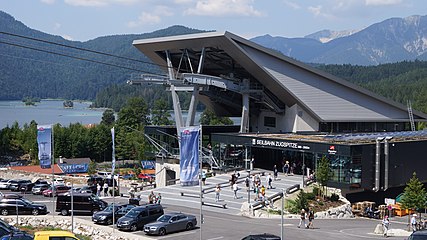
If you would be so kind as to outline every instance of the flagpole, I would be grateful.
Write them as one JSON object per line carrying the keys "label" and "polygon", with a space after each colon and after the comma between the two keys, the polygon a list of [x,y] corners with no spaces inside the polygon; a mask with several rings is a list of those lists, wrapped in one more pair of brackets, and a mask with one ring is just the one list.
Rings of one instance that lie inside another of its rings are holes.
{"label": "flagpole", "polygon": [[54,172],[55,174],[54,167],[55,162],[54,159],[54,125],[51,125],[51,136],[52,142],[51,140],[52,160],[52,204],[53,206],[52,211],[52,215],[54,218],[55,208],[55,196],[54,179]]}
{"label": "flagpole", "polygon": [[[112,138],[112,174],[111,172],[112,178],[112,188],[113,202],[112,206],[113,214],[113,234],[115,229],[114,225],[115,221],[115,180],[114,176],[115,166],[115,133],[114,126],[111,130]],[[119,190],[119,187],[118,188]]]}
{"label": "flagpole", "polygon": [[201,154],[203,137],[202,132],[202,125],[200,125],[200,133],[199,137],[200,137],[198,150],[199,158],[199,176],[200,194],[200,240],[202,240],[202,226],[204,221],[203,220],[202,205],[203,207],[203,199],[202,180],[202,156]]}

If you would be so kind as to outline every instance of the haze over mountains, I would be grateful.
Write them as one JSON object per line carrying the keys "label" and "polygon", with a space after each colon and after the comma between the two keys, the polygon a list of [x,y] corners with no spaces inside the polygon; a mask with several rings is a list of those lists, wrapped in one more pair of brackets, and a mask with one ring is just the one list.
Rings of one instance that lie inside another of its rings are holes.
{"label": "haze over mountains", "polygon": [[[204,31],[180,26],[174,26],[150,33],[103,36],[84,42],[68,41],[61,37],[48,34],[29,28],[5,12],[0,11],[0,73],[0,100],[21,99],[25,96],[45,98],[94,99],[97,91],[113,84],[124,83],[135,73],[154,73],[159,72],[158,67],[145,63],[149,60],[132,45],[132,40],[139,39],[195,33]],[[427,16],[413,16],[405,18],[392,18],[360,30],[338,31],[324,30],[299,38],[273,37],[269,35],[256,37],[251,40],[262,45],[279,51],[288,56],[307,63],[373,65],[419,59],[427,61]],[[97,51],[139,60],[135,61],[114,58],[97,54],[12,36],[3,33],[11,33],[45,40],[66,45]],[[104,66],[96,61],[110,64]],[[46,51],[61,53],[55,55]],[[84,61],[76,58],[82,58],[90,60]],[[126,66],[127,69],[115,67]],[[73,58],[63,56],[64,54]]]}

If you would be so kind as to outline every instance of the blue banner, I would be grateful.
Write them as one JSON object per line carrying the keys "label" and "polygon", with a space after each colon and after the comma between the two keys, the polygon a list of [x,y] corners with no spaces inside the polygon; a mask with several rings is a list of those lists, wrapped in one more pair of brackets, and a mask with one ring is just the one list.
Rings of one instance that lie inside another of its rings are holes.
{"label": "blue banner", "polygon": [[111,174],[114,176],[115,167],[116,163],[115,154],[115,133],[114,126],[111,130],[112,138],[112,170]]}
{"label": "blue banner", "polygon": [[62,171],[67,174],[76,173],[87,173],[89,164],[85,163],[83,164],[58,164]]}
{"label": "blue banner", "polygon": [[41,125],[37,127],[37,132],[38,152],[38,156],[41,168],[51,168],[52,160],[52,153],[51,149],[52,137],[52,126],[50,125]]}
{"label": "blue banner", "polygon": [[182,186],[191,186],[198,185],[199,181],[198,179],[199,173],[199,150],[200,126],[194,127],[188,127],[180,128],[180,182]]}
{"label": "blue banner", "polygon": [[155,161],[149,160],[143,160],[141,161],[142,169],[155,169]]}

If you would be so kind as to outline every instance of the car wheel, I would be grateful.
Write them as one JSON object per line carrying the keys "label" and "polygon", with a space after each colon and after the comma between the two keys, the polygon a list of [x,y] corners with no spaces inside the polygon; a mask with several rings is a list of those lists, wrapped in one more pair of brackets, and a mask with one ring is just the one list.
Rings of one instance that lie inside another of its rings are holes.
{"label": "car wheel", "polygon": [[190,230],[193,229],[193,225],[190,221],[188,224],[187,222],[186,229],[186,230]]}
{"label": "car wheel", "polygon": [[34,209],[33,208],[32,213],[34,216],[39,215],[39,210],[38,209]]}
{"label": "car wheel", "polygon": [[137,229],[137,225],[136,224],[132,224],[130,228],[131,231],[136,231]]}
{"label": "car wheel", "polygon": [[112,219],[108,219],[107,221],[107,225],[109,225],[113,224],[113,220]]}
{"label": "car wheel", "polygon": [[160,230],[159,228],[159,235],[163,236],[164,234],[165,236],[166,232],[165,228],[161,228]]}
{"label": "car wheel", "polygon": [[1,212],[2,215],[5,216],[9,214],[8,210],[6,209],[2,209]]}
{"label": "car wheel", "polygon": [[66,216],[68,215],[68,210],[64,209],[61,210],[61,215]]}

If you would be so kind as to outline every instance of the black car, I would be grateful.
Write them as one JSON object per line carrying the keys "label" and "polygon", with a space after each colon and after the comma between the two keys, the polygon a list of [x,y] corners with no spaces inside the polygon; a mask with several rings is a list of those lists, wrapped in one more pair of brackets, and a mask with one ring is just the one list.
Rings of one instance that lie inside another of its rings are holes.
{"label": "black car", "polygon": [[[113,206],[111,203],[108,207],[103,210],[99,212],[97,212],[92,216],[92,220],[94,223],[110,225],[113,224]],[[129,204],[117,205],[117,203],[114,207],[114,222],[117,222],[118,219],[123,216],[128,212],[135,207],[137,206],[135,205]]]}
{"label": "black car", "polygon": [[427,230],[423,230],[421,231],[416,231],[411,234],[407,240],[426,240],[427,238]]}
{"label": "black car", "polygon": [[144,226],[146,224],[154,221],[164,213],[162,206],[159,204],[148,204],[143,206],[139,206],[132,209],[124,216],[118,219],[117,224],[117,228],[120,230],[126,230],[135,231],[138,229],[142,229]]}
{"label": "black car", "polygon": [[40,179],[39,179],[34,182],[25,183],[21,184],[19,189],[21,192],[25,192],[32,191],[32,189],[35,185],[42,184],[49,185],[49,184],[46,180]]}
{"label": "black car", "polygon": [[29,180],[19,179],[14,181],[9,185],[9,189],[12,191],[19,191],[21,186],[24,184],[28,184],[32,182]]}
{"label": "black car", "polygon": [[266,233],[262,234],[259,234],[249,235],[241,239],[244,240],[280,240],[282,239],[278,236],[271,234]]}
{"label": "black car", "polygon": [[16,210],[18,209],[18,214],[30,214],[34,215],[45,214],[47,213],[47,208],[45,204],[37,204],[27,199],[20,197],[22,198],[1,198],[0,201],[0,214],[5,216],[11,214],[16,214]]}
{"label": "black car", "polygon": [[13,232],[7,235],[3,236],[2,236],[0,240],[33,240],[34,238],[33,236],[25,232]]}

